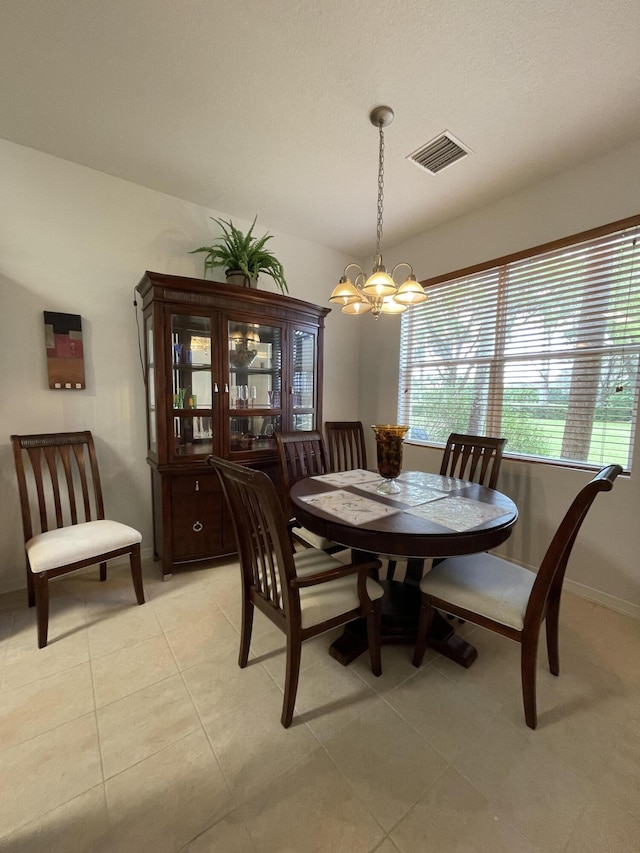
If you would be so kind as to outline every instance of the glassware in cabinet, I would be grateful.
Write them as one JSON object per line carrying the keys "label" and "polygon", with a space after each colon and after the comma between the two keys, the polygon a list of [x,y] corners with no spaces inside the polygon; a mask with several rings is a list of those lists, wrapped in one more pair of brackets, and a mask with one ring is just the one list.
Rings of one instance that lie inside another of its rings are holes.
{"label": "glassware in cabinet", "polygon": [[173,440],[172,455],[176,457],[207,456],[214,452],[214,418],[215,396],[218,390],[212,374],[212,317],[191,314],[173,313],[170,320],[171,336],[171,389]]}

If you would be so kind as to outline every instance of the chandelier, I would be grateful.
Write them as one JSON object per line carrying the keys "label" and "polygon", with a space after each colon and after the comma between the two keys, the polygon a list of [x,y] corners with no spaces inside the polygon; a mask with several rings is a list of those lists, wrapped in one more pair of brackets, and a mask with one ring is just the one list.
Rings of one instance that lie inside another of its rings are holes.
{"label": "chandelier", "polygon": [[[368,278],[358,263],[351,263],[346,266],[338,284],[334,289],[330,297],[330,302],[342,305],[342,313],[356,315],[371,311],[376,320],[380,314],[398,314],[404,312],[408,307],[425,301],[427,297],[422,286],[416,279],[411,265],[403,261],[395,265],[389,275],[383,263],[380,249],[383,227],[384,151],[384,133],[383,128],[393,121],[394,111],[389,106],[378,106],[372,110],[369,117],[372,124],[379,128],[379,154],[377,216],[377,238],[375,259],[372,273]],[[394,279],[397,269],[408,268],[409,271],[403,283],[399,285]],[[352,269],[356,271],[355,281],[350,280],[349,273]]]}

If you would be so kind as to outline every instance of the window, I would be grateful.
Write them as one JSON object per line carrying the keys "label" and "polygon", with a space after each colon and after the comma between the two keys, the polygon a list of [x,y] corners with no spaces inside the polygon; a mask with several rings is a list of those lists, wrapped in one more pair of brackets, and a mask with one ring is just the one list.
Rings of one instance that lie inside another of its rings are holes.
{"label": "window", "polygon": [[507,437],[506,454],[586,467],[617,463],[630,470],[638,401],[638,369],[640,343],[640,215],[565,240],[425,282],[429,299],[402,316],[398,422],[411,425],[409,436],[443,444],[451,431]]}

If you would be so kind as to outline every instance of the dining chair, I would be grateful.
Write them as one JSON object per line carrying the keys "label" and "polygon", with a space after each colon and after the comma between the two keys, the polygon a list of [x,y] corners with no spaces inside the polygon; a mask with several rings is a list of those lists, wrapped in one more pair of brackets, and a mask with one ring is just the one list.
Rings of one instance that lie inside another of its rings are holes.
{"label": "dining chair", "polygon": [[328,473],[327,454],[323,438],[319,431],[292,431],[275,433],[276,444],[279,458],[281,486],[281,502],[285,513],[289,521],[289,530],[294,539],[304,546],[315,548],[331,553],[345,550],[343,546],[317,535],[297,522],[293,514],[289,494],[291,487],[302,478]]}
{"label": "dining chair", "polygon": [[421,581],[421,605],[418,631],[413,663],[417,668],[422,662],[435,607],[488,629],[521,644],[521,680],[526,725],[535,730],[537,723],[536,696],[536,668],[538,641],[542,622],[546,620],[547,653],[550,671],[556,677],[559,673],[558,627],[561,591],[566,568],[573,546],[583,521],[597,494],[602,491],[610,491],[622,468],[618,465],[610,465],[603,468],[576,496],[560,524],[536,574],[512,562],[488,553],[448,558],[438,563]]}
{"label": "dining chair", "polygon": [[91,565],[99,564],[100,581],[105,581],[107,576],[107,561],[128,554],[135,593],[139,606],[145,602],[142,579],[140,553],[141,533],[122,523],[106,519],[94,441],[90,431],[59,433],[11,436],[19,493],[25,546],[28,599],[29,608],[36,605],[38,648],[47,646],[49,606],[49,580]]}
{"label": "dining chair", "polygon": [[[361,421],[344,421],[336,422],[326,421],[325,426],[329,459],[329,466],[332,471],[344,471],[358,469],[367,470],[367,459],[363,425]],[[396,566],[396,560],[386,555],[378,555],[387,567],[386,574],[386,579],[393,579]]]}
{"label": "dining chair", "polygon": [[498,438],[468,434],[452,433],[448,437],[444,450],[440,471],[440,475],[462,479],[474,482],[492,489],[496,488],[506,438]]}
{"label": "dining chair", "polygon": [[366,618],[369,651],[372,673],[378,677],[381,673],[380,628],[382,587],[368,575],[369,570],[379,568],[379,560],[370,560],[355,564],[344,565],[323,551],[308,548],[294,554],[291,550],[286,521],[274,484],[266,474],[216,457],[209,457],[208,462],[217,472],[230,512],[235,532],[242,577],[242,621],[239,666],[245,668],[248,662],[254,612],[256,607],[286,635],[286,676],[281,722],[286,729],[291,725],[298,684],[302,642],[358,618]]}
{"label": "dining chair", "polygon": [[[470,434],[450,433],[445,446],[439,474],[443,476],[467,480],[495,490],[500,469],[506,438],[497,438]],[[390,559],[387,570],[387,578],[393,579],[396,566],[396,562]]]}
{"label": "dining chair", "polygon": [[361,421],[326,421],[325,426],[330,470],[337,472],[358,469],[367,469],[367,461],[363,425]]}

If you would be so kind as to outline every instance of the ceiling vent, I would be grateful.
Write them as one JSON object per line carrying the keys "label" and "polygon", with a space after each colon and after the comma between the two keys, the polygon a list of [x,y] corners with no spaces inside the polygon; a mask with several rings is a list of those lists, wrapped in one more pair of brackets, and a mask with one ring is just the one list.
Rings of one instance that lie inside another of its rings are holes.
{"label": "ceiling vent", "polygon": [[472,152],[450,133],[446,131],[441,134],[405,158],[432,174],[437,174],[454,163],[464,158]]}

